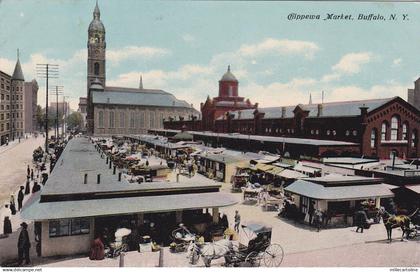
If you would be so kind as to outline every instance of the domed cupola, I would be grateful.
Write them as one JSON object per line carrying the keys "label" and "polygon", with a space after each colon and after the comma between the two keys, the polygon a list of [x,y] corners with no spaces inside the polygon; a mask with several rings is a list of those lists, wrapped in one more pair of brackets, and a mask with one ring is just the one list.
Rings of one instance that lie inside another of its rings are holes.
{"label": "domed cupola", "polygon": [[219,82],[219,97],[223,98],[227,98],[227,97],[231,98],[238,97],[238,81],[234,75],[232,73],[229,65],[226,73],[224,74]]}
{"label": "domed cupola", "polygon": [[100,11],[98,6],[98,2],[96,2],[96,5],[93,14],[93,19],[90,24],[88,29],[89,33],[97,32],[101,32],[103,33],[105,32],[105,28],[103,24],[100,19]]}
{"label": "domed cupola", "polygon": [[234,82],[238,82],[238,81],[235,76],[231,73],[230,66],[229,64],[227,72],[223,75],[220,81],[227,81]]}

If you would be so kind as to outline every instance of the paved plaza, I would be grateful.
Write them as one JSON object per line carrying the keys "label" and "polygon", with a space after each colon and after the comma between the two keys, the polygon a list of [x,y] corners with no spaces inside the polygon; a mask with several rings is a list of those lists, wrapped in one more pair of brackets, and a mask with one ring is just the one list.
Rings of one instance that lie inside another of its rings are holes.
{"label": "paved plaza", "polygon": [[[242,193],[233,193],[240,203],[236,205],[221,209],[221,213],[226,213],[232,226],[234,211],[238,210],[241,215],[243,224],[258,221],[273,227],[272,243],[278,243],[283,247],[285,254],[281,267],[320,266],[350,266],[354,267],[365,266],[383,267],[394,266],[420,266],[420,241],[400,241],[401,230],[394,230],[393,235],[394,240],[390,245],[386,241],[386,232],[383,224],[376,224],[362,234],[355,232],[355,228],[338,228],[324,229],[319,232],[310,227],[277,217],[277,212],[264,211],[261,206],[254,204],[242,204]],[[112,259],[107,258],[100,261],[92,261],[85,257],[70,257],[66,258],[46,258],[37,260],[41,266],[61,266],[65,267],[82,266],[100,266],[109,267],[119,266],[120,258]],[[149,253],[128,252],[124,258],[124,265],[128,267],[158,267],[159,257],[159,252]],[[164,266],[175,267],[191,266],[188,262],[185,253],[171,253],[168,248],[164,248]],[[213,260],[211,265],[215,267],[223,265],[223,259]],[[246,236],[241,230],[240,241],[246,243]],[[224,184],[223,191],[230,191],[229,184]],[[200,260],[196,266],[203,267],[204,263]]]}

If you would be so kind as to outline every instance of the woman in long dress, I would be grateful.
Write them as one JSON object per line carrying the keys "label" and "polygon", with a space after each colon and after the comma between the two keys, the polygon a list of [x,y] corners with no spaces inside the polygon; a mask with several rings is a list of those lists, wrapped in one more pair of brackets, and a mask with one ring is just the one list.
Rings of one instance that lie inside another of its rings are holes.
{"label": "woman in long dress", "polygon": [[10,210],[12,215],[15,215],[16,213],[16,208],[14,195],[11,195],[10,198]]}

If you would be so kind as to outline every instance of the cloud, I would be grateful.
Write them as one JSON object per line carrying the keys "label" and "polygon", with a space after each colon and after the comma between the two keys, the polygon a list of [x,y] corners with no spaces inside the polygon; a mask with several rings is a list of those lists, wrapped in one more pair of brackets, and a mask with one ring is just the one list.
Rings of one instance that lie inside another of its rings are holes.
{"label": "cloud", "polygon": [[398,59],[394,59],[393,62],[393,66],[395,67],[400,66],[402,62],[402,58],[396,58]]}
{"label": "cloud", "polygon": [[373,54],[369,52],[361,52],[359,53],[349,53],[341,57],[341,58],[332,68],[332,72],[323,76],[321,79],[321,81],[326,83],[338,80],[344,75],[351,75],[356,74],[360,72],[362,68],[362,66],[370,62],[373,58]]}
{"label": "cloud", "polygon": [[337,72],[341,74],[346,74],[350,75],[352,74],[356,74],[360,72],[363,65],[369,63],[372,59],[373,55],[371,53],[367,52],[362,52],[360,53],[350,53],[343,56],[337,64],[332,67],[332,70]]}
{"label": "cloud", "polygon": [[107,50],[106,55],[107,60],[112,64],[116,65],[123,61],[130,59],[137,58],[147,59],[154,58],[160,58],[171,53],[168,49],[152,47],[127,46],[123,48],[117,49],[113,49]]}
{"label": "cloud", "polygon": [[195,38],[193,35],[187,33],[186,35],[185,33],[182,37],[183,40],[187,43],[191,43],[195,42],[196,39]]}
{"label": "cloud", "polygon": [[318,45],[316,43],[312,42],[296,40],[292,40],[284,39],[280,40],[271,38],[268,38],[261,42],[256,44],[244,44],[239,48],[238,52],[241,56],[252,57],[264,55],[302,55],[307,58],[312,58],[319,49]]}

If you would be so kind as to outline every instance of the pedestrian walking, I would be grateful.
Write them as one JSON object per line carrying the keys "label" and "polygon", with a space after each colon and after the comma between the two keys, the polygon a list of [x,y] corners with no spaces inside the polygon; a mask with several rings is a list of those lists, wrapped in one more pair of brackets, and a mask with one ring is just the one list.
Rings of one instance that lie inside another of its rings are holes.
{"label": "pedestrian walking", "polygon": [[12,215],[15,215],[16,213],[16,207],[14,195],[12,194],[10,197],[10,210]]}
{"label": "pedestrian walking", "polygon": [[30,167],[31,166],[27,165],[27,176],[30,176]]}
{"label": "pedestrian walking", "polygon": [[12,233],[12,227],[10,219],[11,217],[11,213],[9,207],[9,205],[10,204],[6,203],[4,208],[3,215],[3,234],[8,234]]}
{"label": "pedestrian walking", "polygon": [[309,225],[312,225],[313,216],[315,211],[315,201],[311,201],[309,205],[308,214],[309,212]]}
{"label": "pedestrian walking", "polygon": [[238,211],[238,210],[235,211],[234,222],[235,222],[234,226],[234,230],[238,233],[239,233],[239,227],[241,219],[240,215]]}
{"label": "pedestrian walking", "polygon": [[26,264],[30,264],[30,260],[29,251],[31,245],[27,228],[28,225],[24,222],[22,224],[21,222],[22,229],[19,236],[18,241],[18,246],[17,244],[18,250],[18,265],[21,265],[24,259]]}
{"label": "pedestrian walking", "polygon": [[24,191],[25,195],[27,195],[31,192],[30,188],[30,184],[29,179],[26,183],[25,188],[25,193]]}
{"label": "pedestrian walking", "polygon": [[313,225],[317,228],[317,232],[319,232],[323,221],[323,212],[321,210],[317,209],[314,211],[313,220]]}
{"label": "pedestrian walking", "polygon": [[23,193],[24,187],[25,186],[20,186],[20,189],[18,193],[18,210],[19,212],[22,208],[22,205],[24,197],[24,191]]}
{"label": "pedestrian walking", "polygon": [[33,182],[34,178],[34,173],[33,169],[31,169],[30,174],[31,179]]}
{"label": "pedestrian walking", "polygon": [[37,193],[35,192],[40,191],[41,187],[38,183],[38,182],[35,181],[32,189],[32,193]]}
{"label": "pedestrian walking", "polygon": [[357,228],[356,227],[356,232],[359,232],[359,228],[361,230],[361,234],[362,232],[363,234],[364,226],[366,223],[368,218],[366,212],[362,209],[361,209],[355,213],[355,221]]}

